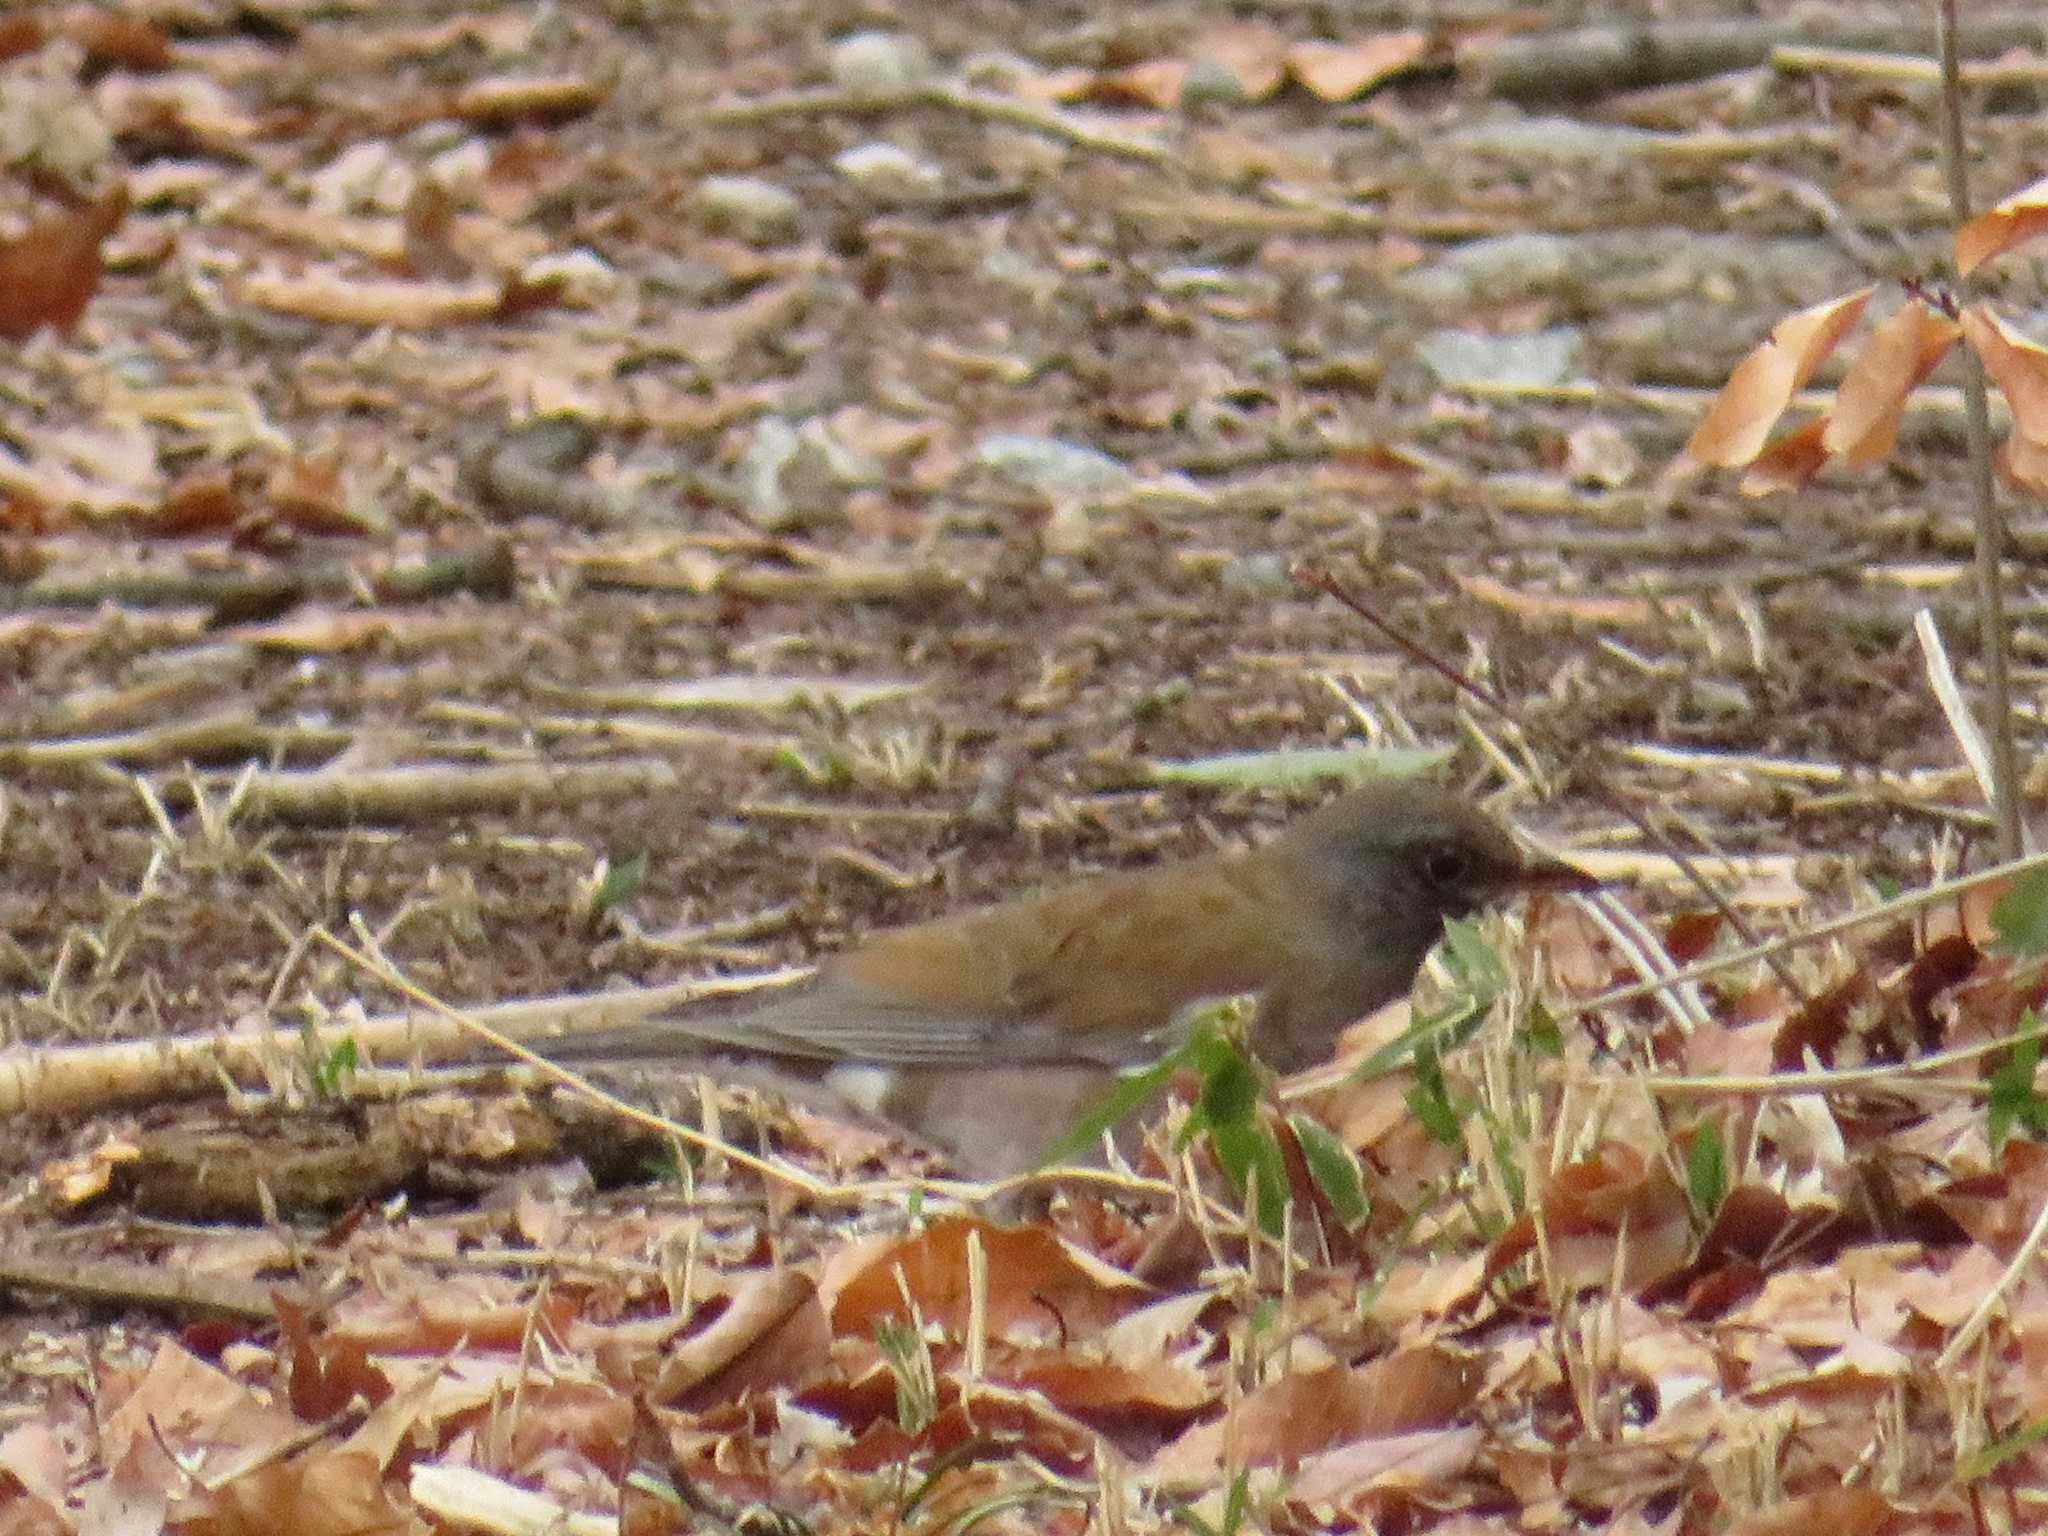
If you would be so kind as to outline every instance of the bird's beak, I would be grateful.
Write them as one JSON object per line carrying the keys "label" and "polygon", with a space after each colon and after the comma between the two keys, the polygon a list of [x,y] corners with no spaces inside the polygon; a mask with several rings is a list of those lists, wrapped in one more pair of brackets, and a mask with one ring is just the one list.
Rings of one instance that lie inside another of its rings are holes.
{"label": "bird's beak", "polygon": [[1505,875],[1500,884],[1503,891],[1520,892],[1586,893],[1603,887],[1606,882],[1576,866],[1546,853],[1525,851],[1521,868]]}

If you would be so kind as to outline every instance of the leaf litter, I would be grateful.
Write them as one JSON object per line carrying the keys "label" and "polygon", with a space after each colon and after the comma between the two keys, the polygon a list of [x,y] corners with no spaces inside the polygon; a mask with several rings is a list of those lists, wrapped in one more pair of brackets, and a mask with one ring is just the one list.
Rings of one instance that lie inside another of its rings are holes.
{"label": "leaf litter", "polygon": [[[827,1131],[734,1084],[679,1094],[712,1150],[685,1155],[494,1067],[421,1098],[412,1057],[441,1054],[391,985],[310,936],[357,911],[412,982],[455,1001],[598,998],[626,922],[705,933],[689,962],[764,974],[860,931],[1088,869],[1195,851],[1278,816],[1265,791],[1364,755],[1433,757],[1549,828],[1634,888],[1678,966],[1730,942],[1679,908],[1664,854],[1600,815],[1573,772],[1479,737],[1446,695],[1287,584],[1289,560],[1347,561],[1438,656],[1493,680],[1554,735],[1633,746],[1625,786],[1707,832],[1739,905],[1790,923],[1945,873],[1976,820],[1900,608],[1964,579],[1963,515],[1944,500],[1944,353],[1962,333],[2013,401],[2012,477],[2038,483],[2038,344],[1989,310],[1894,309],[1816,427],[1766,446],[1826,362],[1869,276],[1813,209],[1918,239],[1890,167],[1923,161],[1933,118],[1882,85],[1689,85],[1773,176],[1726,176],[1727,142],[1561,155],[1561,131],[1432,154],[1485,100],[1458,70],[1500,39],[1099,8],[1083,25],[991,3],[892,17],[920,48],[850,50],[815,8],[606,6],[550,16],[140,3],[108,10],[24,7],[0,41],[0,566],[9,781],[0,804],[0,1028],[76,1054],[0,1058],[18,1137],[0,1210],[0,1520],[19,1531],[739,1528],[765,1510],[813,1529],[1886,1529],[2038,1524],[2044,1112],[2032,1086],[2040,924],[2017,892],[2003,919],[1857,930],[1799,956],[1800,1000],[1742,970],[1707,978],[1692,1031],[1640,999],[1575,1009],[1640,977],[1621,930],[1546,904],[1484,936],[1502,964],[1433,975],[1416,1014],[1359,1032],[1363,1081],[1294,1085],[1337,1145],[1287,1135],[1279,1236],[1171,1135],[1009,1222],[959,1211],[938,1168],[870,1127]],[[1766,291],[1778,258],[1812,325],[1744,377],[1694,455],[1805,489],[1768,523],[1718,481],[1661,491],[1650,477],[1773,315],[1669,297]],[[226,1105],[175,1103],[144,1057],[95,1042],[243,1035]],[[1549,343],[1584,379],[1440,378],[1426,363],[1437,335]],[[2033,236],[2039,192],[2001,199],[1956,247],[1976,265]],[[1749,245],[1658,247],[1706,198]],[[743,218],[703,200],[720,177],[786,194]],[[1845,171],[1816,199],[1799,159],[1816,134]],[[2024,134],[1987,114],[1987,161],[2024,166]],[[632,865],[638,888],[594,908],[589,871]],[[1896,451],[1919,480],[1845,476]],[[573,452],[531,451],[565,419]]]}

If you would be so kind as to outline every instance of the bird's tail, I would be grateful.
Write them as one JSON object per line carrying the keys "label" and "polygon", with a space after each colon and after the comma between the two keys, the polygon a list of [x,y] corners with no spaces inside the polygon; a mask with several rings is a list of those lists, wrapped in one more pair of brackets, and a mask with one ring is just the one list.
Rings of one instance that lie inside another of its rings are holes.
{"label": "bird's tail", "polygon": [[708,1053],[705,1041],[651,1021],[551,1036],[525,1039],[521,1042],[551,1061],[562,1064],[647,1061],[702,1057]]}

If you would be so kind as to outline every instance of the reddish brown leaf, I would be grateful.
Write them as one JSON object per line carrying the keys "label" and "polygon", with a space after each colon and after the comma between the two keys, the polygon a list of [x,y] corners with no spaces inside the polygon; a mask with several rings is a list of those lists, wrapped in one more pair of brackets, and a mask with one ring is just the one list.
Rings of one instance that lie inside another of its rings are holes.
{"label": "reddish brown leaf", "polygon": [[93,9],[75,15],[70,24],[71,35],[85,49],[89,64],[101,69],[124,69],[141,74],[166,70],[174,63],[169,42],[163,33],[148,22]]}
{"label": "reddish brown leaf", "polygon": [[1719,914],[1711,911],[1693,911],[1676,915],[1666,924],[1663,941],[1666,953],[1675,964],[1683,967],[1703,957],[1719,933],[1723,920]]}
{"label": "reddish brown leaf", "polygon": [[126,210],[126,190],[118,189],[94,204],[45,217],[14,241],[0,242],[0,338],[23,342],[45,327],[67,333],[78,322],[97,288],[102,272],[100,246],[121,220]]}

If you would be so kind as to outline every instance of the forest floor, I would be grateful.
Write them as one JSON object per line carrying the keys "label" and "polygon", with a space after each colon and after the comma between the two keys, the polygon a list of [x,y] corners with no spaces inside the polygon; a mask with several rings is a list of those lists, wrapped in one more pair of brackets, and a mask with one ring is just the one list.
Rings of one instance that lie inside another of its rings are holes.
{"label": "forest floor", "polygon": [[[423,1086],[390,1069],[457,1053],[435,1012],[800,965],[871,929],[1264,834],[1324,790],[1274,787],[1301,747],[1434,752],[1440,776],[1618,882],[1612,900],[1682,959],[1737,942],[1614,799],[1698,849],[1743,922],[1775,935],[1984,862],[1988,824],[1912,620],[1930,608],[1975,678],[1970,529],[1956,377],[1938,372],[1884,465],[1759,499],[1722,473],[1667,473],[1727,373],[1786,311],[1949,269],[1933,89],[1843,53],[1758,52],[1680,85],[1565,89],[1588,22],[1742,21],[1747,6],[1441,8],[1413,35],[1385,7],[891,0],[637,0],[470,9],[436,0],[137,0],[92,11],[17,5],[0,22],[0,231],[89,229],[105,268],[79,319],[0,354],[0,1078],[0,1531],[538,1528],[564,1508],[574,1530],[656,1529],[965,1530],[1828,1530],[2033,1528],[2048,1476],[2017,1431],[2048,1410],[2048,1288],[2005,1271],[2048,1196],[2048,1158],[1993,1134],[1974,1086],[1850,1095],[1649,1091],[1649,1078],[1855,1062],[1997,1036],[2033,997],[1974,909],[1801,952],[1785,982],[1743,968],[1686,1000],[1574,1013],[1566,1002],[1637,976],[1616,932],[1563,904],[1487,928],[1504,974],[1436,973],[1435,996],[1483,991],[1487,1022],[1441,1063],[1451,1134],[1432,1137],[1403,1074],[1308,1098],[1356,1159],[1372,1212],[1350,1223],[1304,1182],[1289,1245],[1248,1233],[1213,1171],[1156,1160],[1015,1227],[956,1210],[917,1153],[772,1106],[724,1106],[736,1151],[640,1183],[646,1144],[567,1094],[494,1069]],[[1987,201],[2040,175],[2039,99],[2025,83],[1972,94],[1972,176]],[[1513,712],[1494,717],[1299,577],[1318,570]],[[1125,1269],[1174,1213],[1197,1217],[1199,1259],[1145,1286]],[[2023,598],[2014,641],[2022,736],[2038,736],[2044,644]],[[1922,40],[1890,4],[1809,17]],[[2022,567],[2048,546],[2032,505],[2013,514]],[[1560,75],[1509,70],[1510,45],[1553,50]],[[197,1060],[111,1048],[173,1037],[202,1042]],[[2017,267],[1998,296],[2039,313],[2039,282]],[[1561,1028],[1531,1048],[1531,994]]]}

